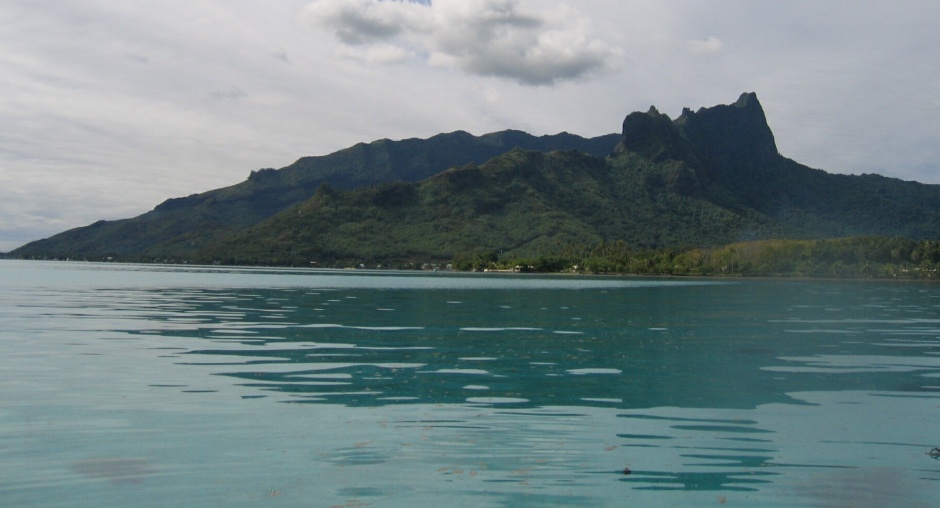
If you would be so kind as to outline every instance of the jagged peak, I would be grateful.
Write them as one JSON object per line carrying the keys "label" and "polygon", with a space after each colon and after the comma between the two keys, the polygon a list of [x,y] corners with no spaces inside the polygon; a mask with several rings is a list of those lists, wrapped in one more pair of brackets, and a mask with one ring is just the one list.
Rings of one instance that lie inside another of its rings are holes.
{"label": "jagged peak", "polygon": [[733,103],[725,105],[718,105],[710,107],[702,107],[694,111],[688,107],[683,108],[681,114],[677,117],[675,121],[680,124],[690,117],[702,114],[706,114],[710,111],[718,109],[745,110],[749,110],[753,112],[759,112],[763,116],[763,109],[755,92],[746,92],[741,94],[737,100]]}
{"label": "jagged peak", "polygon": [[756,107],[760,108],[760,104],[758,100],[755,92],[746,92],[741,94],[737,101],[733,105],[736,107],[747,107],[750,105],[756,105]]}
{"label": "jagged peak", "polygon": [[728,105],[720,105],[701,109],[694,113],[685,113],[680,122],[686,137],[705,152],[709,158],[726,165],[733,160],[736,166],[745,163],[752,165],[768,164],[778,155],[774,137],[756,93],[747,92],[740,95],[735,103]]}
{"label": "jagged peak", "polygon": [[646,113],[632,112],[624,121],[621,141],[614,153],[633,152],[660,160],[669,158],[691,162],[690,156],[700,160],[704,158],[720,172],[739,169],[739,165],[758,166],[768,164],[777,154],[775,142],[756,93],[746,91],[732,104],[701,108],[694,112],[688,107],[682,109],[682,113],[673,121],[652,106]]}
{"label": "jagged peak", "polygon": [[654,105],[651,105],[646,114],[652,117],[666,116],[661,113]]}

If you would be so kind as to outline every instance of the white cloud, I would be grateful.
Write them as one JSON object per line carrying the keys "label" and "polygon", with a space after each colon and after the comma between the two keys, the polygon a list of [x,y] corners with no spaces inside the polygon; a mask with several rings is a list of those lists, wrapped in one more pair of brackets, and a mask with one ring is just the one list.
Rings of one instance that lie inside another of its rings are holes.
{"label": "white cloud", "polygon": [[366,58],[370,63],[385,64],[395,64],[404,62],[409,55],[408,51],[401,47],[393,45],[380,45],[370,47],[367,52]]}
{"label": "white cloud", "polygon": [[604,71],[610,67],[618,52],[605,42],[591,35],[589,23],[571,8],[561,5],[535,7],[520,0],[437,0],[432,3],[425,3],[379,0],[318,0],[307,8],[307,16],[315,25],[329,29],[341,43],[352,46],[381,44],[387,54],[390,47],[399,47],[402,58],[405,54],[424,55],[425,61],[433,66],[455,67],[470,74],[508,79],[524,85],[552,85],[557,82],[577,79]]}
{"label": "white cloud", "polygon": [[473,89],[488,103],[494,103],[500,101],[500,95],[498,91],[491,87],[487,87],[477,86]]}
{"label": "white cloud", "polygon": [[409,58],[413,56],[412,52],[400,46],[382,43],[382,44],[343,46],[336,53],[339,57],[348,60],[355,61],[372,65],[393,65],[405,63]]}

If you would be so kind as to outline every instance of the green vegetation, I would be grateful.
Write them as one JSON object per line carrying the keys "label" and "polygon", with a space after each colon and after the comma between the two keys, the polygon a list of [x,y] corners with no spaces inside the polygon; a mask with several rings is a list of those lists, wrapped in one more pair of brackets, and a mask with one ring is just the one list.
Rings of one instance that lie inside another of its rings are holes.
{"label": "green vegetation", "polygon": [[936,267],[935,239],[940,238],[940,187],[871,175],[831,175],[780,156],[756,95],[744,94],[736,103],[682,113],[675,121],[652,109],[626,116],[622,135],[586,139],[567,134],[537,138],[514,130],[477,137],[461,132],[439,135],[426,140],[382,141],[358,145],[327,156],[305,158],[286,168],[256,170],[242,184],[168,201],[138,218],[96,223],[26,245],[9,254],[13,257],[245,265],[408,268],[451,265],[460,270],[496,269],[530,271],[691,275],[758,275],[930,277]]}
{"label": "green vegetation", "polygon": [[135,218],[113,221],[101,221],[28,244],[10,253],[12,257],[26,258],[119,259],[127,261],[182,260],[194,258],[195,251],[242,232],[310,199],[322,184],[340,190],[358,189],[389,182],[417,182],[452,167],[470,163],[480,163],[518,147],[529,150],[544,151],[573,149],[602,157],[612,152],[621,136],[611,134],[589,139],[567,133],[537,137],[518,131],[507,130],[477,137],[461,131],[433,136],[429,139],[379,140],[369,143],[361,143],[325,156],[305,157],[279,170],[268,168],[252,171],[246,181],[236,185],[166,201],[149,212]]}
{"label": "green vegetation", "polygon": [[940,266],[940,241],[917,241],[901,238],[869,237],[808,240],[764,240],[736,243],[715,248],[634,250],[622,242],[599,244],[590,248],[572,245],[551,255],[525,259],[507,258],[502,260],[492,252],[473,257],[463,256],[454,259],[453,268],[460,270],[498,270],[528,272],[555,272],[656,275],[802,277],[937,279]]}

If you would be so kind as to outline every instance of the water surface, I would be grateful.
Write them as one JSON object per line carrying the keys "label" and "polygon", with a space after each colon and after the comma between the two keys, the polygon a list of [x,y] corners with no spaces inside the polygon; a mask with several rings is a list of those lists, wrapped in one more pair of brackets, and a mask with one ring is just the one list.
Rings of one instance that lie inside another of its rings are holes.
{"label": "water surface", "polygon": [[290,270],[3,261],[0,269],[0,499],[12,506],[190,505],[371,506],[681,506],[698,505],[807,506],[931,506],[940,495],[940,462],[927,455],[940,441],[940,286],[922,283],[654,279]]}

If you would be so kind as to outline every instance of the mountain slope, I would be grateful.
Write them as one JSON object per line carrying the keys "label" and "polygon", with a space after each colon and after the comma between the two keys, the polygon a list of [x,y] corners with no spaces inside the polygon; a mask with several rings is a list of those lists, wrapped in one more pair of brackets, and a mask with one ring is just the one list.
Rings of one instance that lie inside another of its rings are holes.
{"label": "mountain slope", "polygon": [[355,146],[327,157],[302,159],[288,168],[255,172],[244,184],[167,202],[140,218],[92,225],[14,250],[13,256],[101,257],[106,255],[128,260],[175,259],[206,263],[320,265],[381,264],[450,259],[457,255],[490,250],[517,257],[545,255],[575,245],[622,242],[638,247],[710,246],[743,240],[775,238],[818,238],[857,235],[905,236],[914,239],[940,238],[940,187],[871,175],[832,175],[797,163],[780,155],[756,94],[746,92],[733,104],[684,111],[675,121],[655,110],[627,115],[616,142],[609,136],[588,140],[567,134],[538,138],[513,130],[475,138],[463,132],[444,134],[426,140],[380,141]]}
{"label": "mountain slope", "polygon": [[746,92],[733,104],[704,108],[694,113],[686,108],[674,122],[652,109],[647,114],[633,113],[624,122],[622,139],[615,150],[616,154],[631,153],[642,155],[654,161],[672,161],[680,164],[669,181],[673,191],[697,195],[725,208],[743,213],[754,212],[773,221],[790,236],[802,238],[859,235],[904,236],[915,239],[937,238],[940,234],[940,186],[908,182],[876,175],[835,175],[801,165],[780,155],[756,94]]}
{"label": "mountain slope", "polygon": [[533,256],[559,250],[571,244],[591,245],[622,240],[636,246],[716,245],[741,240],[782,237],[813,238],[853,235],[900,235],[916,238],[940,237],[940,187],[871,176],[828,175],[780,156],[756,95],[744,94],[736,103],[692,112],[686,109],[675,122],[652,108],[648,113],[633,113],[625,119],[622,136],[613,156],[605,160],[573,152],[534,153],[515,150],[484,163],[451,169],[417,184],[384,185],[346,193],[324,188],[312,199],[222,243],[194,253],[197,260],[242,264],[266,263],[305,264],[310,261],[331,264],[406,262],[410,260],[449,259],[459,254],[491,249],[512,256]]}
{"label": "mountain slope", "polygon": [[566,133],[538,137],[510,129],[477,137],[462,131],[437,135],[429,139],[381,140],[370,143],[361,143],[326,156],[305,157],[284,168],[253,171],[245,182],[228,187],[165,201],[153,210],[135,218],[112,221],[101,221],[28,244],[10,253],[13,257],[131,258],[141,260],[154,256],[188,257],[190,251],[256,224],[278,212],[310,198],[321,184],[326,184],[339,189],[351,189],[383,182],[418,181],[451,167],[472,162],[479,163],[516,147],[532,150],[574,149],[601,156],[610,154],[620,137],[612,134],[589,139]]}
{"label": "mountain slope", "polygon": [[[535,255],[570,244],[593,244],[627,237],[651,244],[689,239],[708,241],[717,234],[713,231],[704,236],[703,221],[732,233],[741,227],[742,218],[700,199],[683,197],[669,192],[653,197],[634,161],[625,158],[616,163],[572,151],[544,153],[516,149],[480,165],[472,164],[446,171],[419,183],[390,183],[345,193],[322,187],[312,199],[222,243],[193,253],[196,260],[240,264],[306,264],[312,261],[327,265],[358,262],[381,263],[451,259],[454,255],[488,249],[511,255]],[[734,234],[720,235],[723,240],[731,240]]]}

